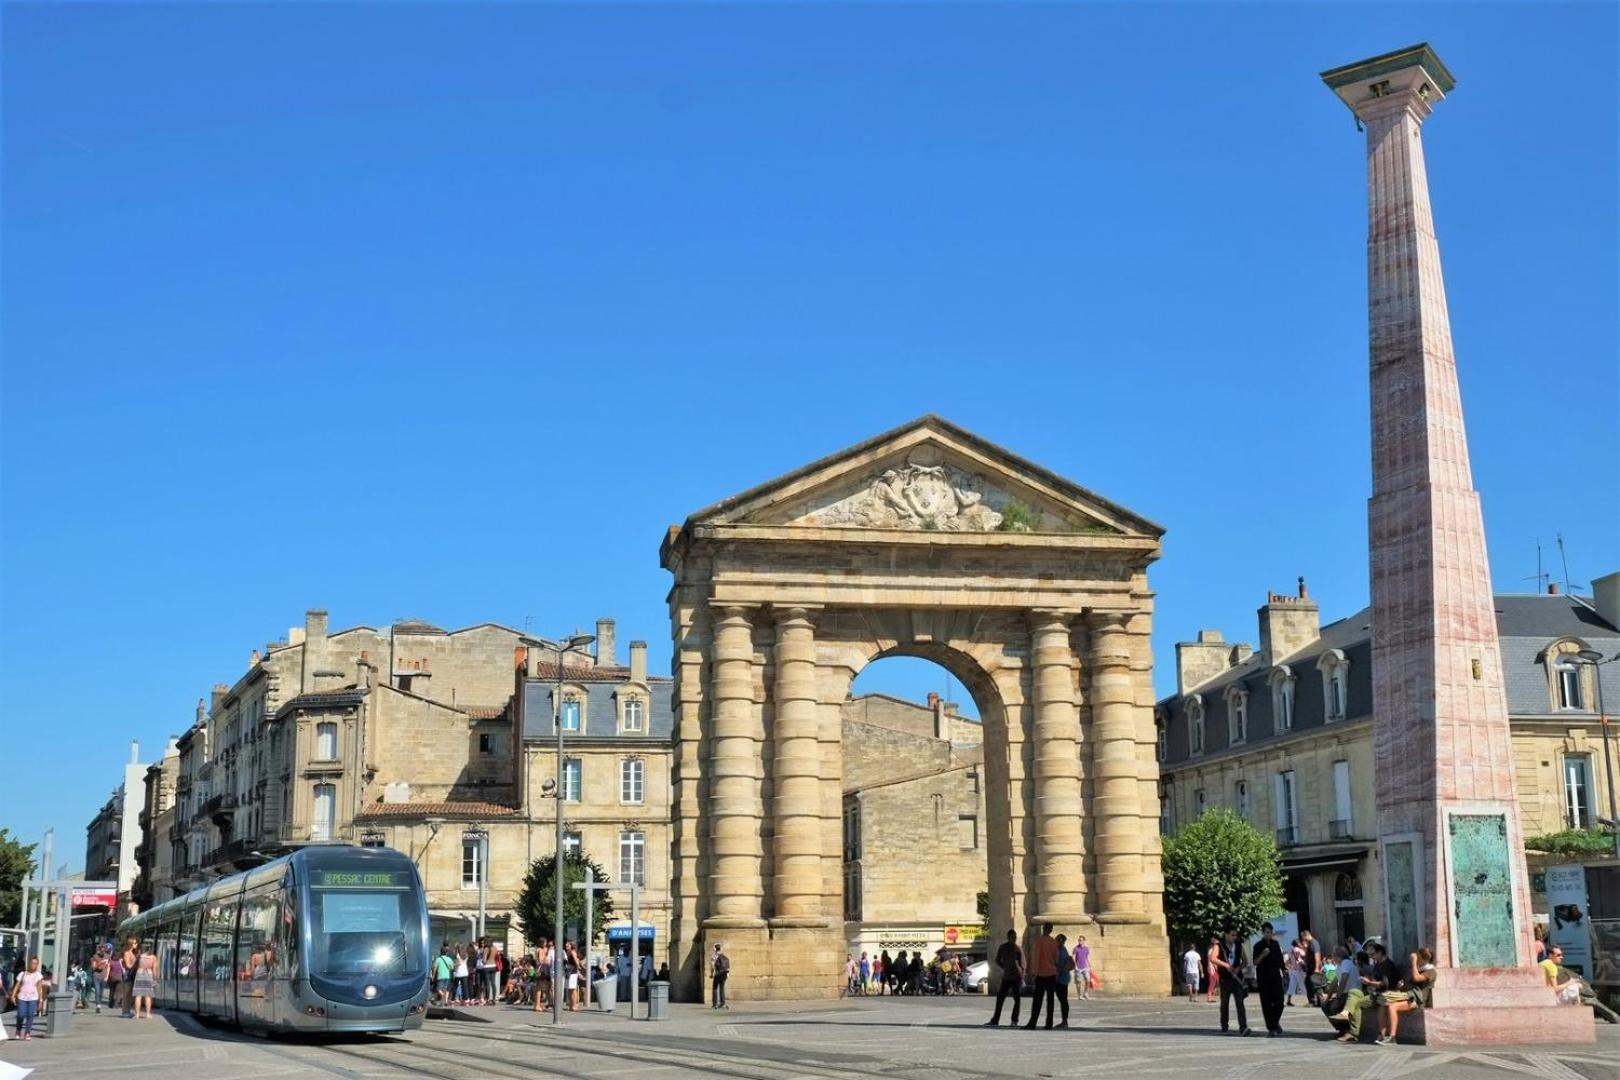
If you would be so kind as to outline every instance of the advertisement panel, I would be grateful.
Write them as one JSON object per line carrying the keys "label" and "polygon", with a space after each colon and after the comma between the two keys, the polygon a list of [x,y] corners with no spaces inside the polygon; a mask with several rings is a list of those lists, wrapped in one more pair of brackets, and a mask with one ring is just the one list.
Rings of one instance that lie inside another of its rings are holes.
{"label": "advertisement panel", "polygon": [[71,892],[71,903],[74,908],[85,907],[101,907],[112,908],[116,902],[116,890],[112,889],[84,888],[73,888]]}
{"label": "advertisement panel", "polygon": [[1593,976],[1591,931],[1585,867],[1578,864],[1548,866],[1545,873],[1546,893],[1549,908],[1548,941],[1563,950],[1563,965],[1589,979]]}

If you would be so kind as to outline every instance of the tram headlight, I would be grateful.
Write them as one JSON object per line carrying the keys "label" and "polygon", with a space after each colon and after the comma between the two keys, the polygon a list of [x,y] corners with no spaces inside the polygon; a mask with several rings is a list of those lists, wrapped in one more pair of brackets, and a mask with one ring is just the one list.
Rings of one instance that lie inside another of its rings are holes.
{"label": "tram headlight", "polygon": [[367,999],[373,999],[377,994],[377,987],[374,985],[367,985],[363,990],[363,996]]}

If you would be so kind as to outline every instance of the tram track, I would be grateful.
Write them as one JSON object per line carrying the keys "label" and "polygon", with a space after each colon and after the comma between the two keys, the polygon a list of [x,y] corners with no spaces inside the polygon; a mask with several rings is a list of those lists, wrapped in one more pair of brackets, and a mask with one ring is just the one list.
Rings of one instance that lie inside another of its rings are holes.
{"label": "tram track", "polygon": [[[784,1075],[842,1080],[852,1077],[873,1077],[873,1066],[843,1068],[799,1061],[782,1061],[736,1054],[717,1054],[712,1051],[696,1051],[678,1046],[656,1047],[607,1042],[599,1037],[566,1030],[548,1029],[548,1037],[528,1036],[518,1033],[503,1034],[501,1042],[555,1051],[565,1049],[572,1052],[644,1065],[681,1067],[712,1075],[734,1077],[738,1080],[779,1080]],[[480,1039],[488,1038],[472,1032],[447,1030],[435,1033],[455,1038]]]}

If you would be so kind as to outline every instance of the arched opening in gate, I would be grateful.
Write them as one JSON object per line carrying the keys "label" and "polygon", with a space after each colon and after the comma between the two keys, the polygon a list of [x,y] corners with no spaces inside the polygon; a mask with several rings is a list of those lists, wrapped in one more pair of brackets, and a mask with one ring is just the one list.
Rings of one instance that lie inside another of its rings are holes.
{"label": "arched opening in gate", "polygon": [[[983,675],[975,676],[972,660],[949,651],[897,647],[879,655],[855,676],[842,711],[843,805],[843,926],[849,954],[871,971],[879,957],[889,961],[889,984],[924,994],[960,988],[962,972],[989,952],[985,925],[990,909],[990,837],[985,712],[996,712]],[[973,681],[981,684],[978,695],[969,686]]]}

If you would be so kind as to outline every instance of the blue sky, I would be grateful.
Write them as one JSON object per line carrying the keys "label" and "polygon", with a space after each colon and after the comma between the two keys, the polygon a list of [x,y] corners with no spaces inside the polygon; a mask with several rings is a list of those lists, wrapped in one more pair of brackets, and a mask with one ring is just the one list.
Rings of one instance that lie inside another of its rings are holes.
{"label": "blue sky", "polygon": [[[238,678],[251,651],[323,605],[337,626],[419,616],[450,627],[491,619],[552,634],[611,614],[668,666],[662,531],[694,509],[927,411],[938,412],[1169,527],[1157,567],[1159,686],[1171,685],[1174,643],[1209,625],[1252,640],[1255,607],[1303,573],[1331,619],[1366,602],[1367,441],[1363,142],[1317,71],[1424,39],[1459,78],[1424,133],[1475,465],[1498,589],[1531,589],[1538,537],[1557,576],[1560,532],[1575,582],[1620,568],[1620,390],[1616,373],[1617,9],[1612,5],[316,5],[8,5],[3,8],[3,381],[0,385],[0,717],[7,774],[0,823],[31,838],[52,824],[79,867],[84,825],[115,783],[131,737],[155,752],[214,683]],[[937,671],[887,660],[859,684],[919,695],[943,681]]]}

